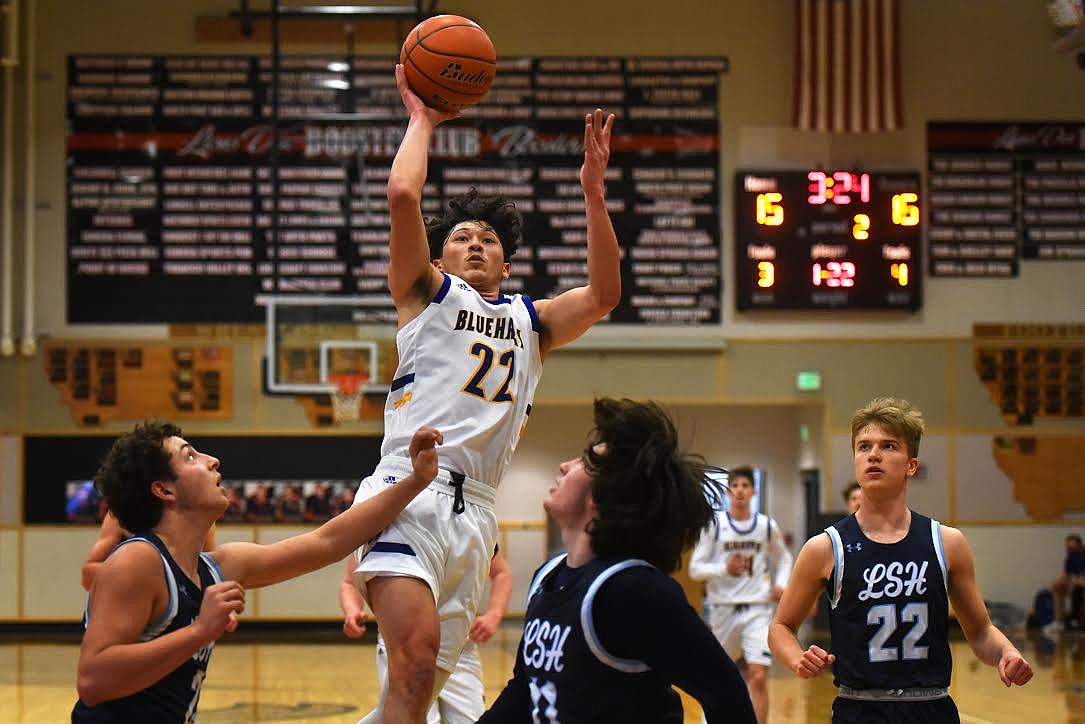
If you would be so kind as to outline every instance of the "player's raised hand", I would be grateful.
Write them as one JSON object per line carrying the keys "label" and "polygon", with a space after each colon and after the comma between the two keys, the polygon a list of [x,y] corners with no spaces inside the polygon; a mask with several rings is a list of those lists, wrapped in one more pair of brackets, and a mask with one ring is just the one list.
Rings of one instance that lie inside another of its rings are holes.
{"label": "player's raised hand", "polygon": [[441,432],[431,427],[425,426],[418,429],[412,438],[409,448],[409,452],[412,462],[414,475],[422,485],[427,485],[436,477],[438,469],[438,457],[436,447],[443,443],[443,436]]}
{"label": "player's raised hand", "polygon": [[204,633],[209,641],[216,640],[226,632],[235,630],[237,625],[237,615],[245,610],[245,593],[243,588],[237,581],[226,581],[206,587],[204,591],[202,603],[195,623]]}
{"label": "player's raised hand", "polygon": [[597,108],[593,113],[585,114],[584,144],[585,150],[584,161],[580,173],[580,181],[585,193],[596,192],[601,192],[604,186],[605,172],[609,161],[611,136],[615,115],[610,113],[604,121],[603,111]]}
{"label": "player's raised hand", "polygon": [[811,645],[803,654],[801,658],[794,668],[794,672],[801,678],[807,679],[814,678],[835,661],[836,656],[815,645]]}
{"label": "player's raised hand", "polygon": [[1027,683],[1033,676],[1031,665],[1021,655],[1017,650],[1005,652],[998,663],[998,673],[1003,684],[1008,687],[1014,684],[1021,686]]}
{"label": "player's raised hand", "polygon": [[434,127],[445,121],[458,117],[460,113],[449,113],[427,106],[411,89],[406,78],[405,70],[402,64],[397,64],[395,68],[396,84],[408,114],[413,118],[417,114],[431,122]]}

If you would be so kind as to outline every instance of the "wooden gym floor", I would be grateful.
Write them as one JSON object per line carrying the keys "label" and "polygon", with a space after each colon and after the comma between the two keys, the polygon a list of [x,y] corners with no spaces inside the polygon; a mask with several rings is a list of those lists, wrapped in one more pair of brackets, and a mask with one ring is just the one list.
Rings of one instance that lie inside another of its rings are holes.
{"label": "wooden gym floor", "polygon": [[[376,700],[373,642],[299,643],[291,639],[279,643],[270,635],[261,643],[223,641],[216,647],[201,697],[198,721],[207,724],[262,722],[333,724],[355,722]],[[1064,634],[1054,641],[1030,634],[1029,640],[1018,641],[1037,674],[1025,688],[1004,689],[994,670],[977,662],[964,641],[953,641],[954,668],[952,692],[965,724],[1013,722],[1085,723],[1085,634]],[[56,723],[67,721],[75,699],[74,674],[79,649],[76,643],[25,643],[0,641],[0,721],[5,724]],[[770,722],[827,722],[834,692],[829,675],[803,682],[776,666],[770,678]],[[520,630],[512,620],[482,649],[488,701],[500,690],[511,670]],[[700,709],[687,699],[686,723],[700,723]]]}

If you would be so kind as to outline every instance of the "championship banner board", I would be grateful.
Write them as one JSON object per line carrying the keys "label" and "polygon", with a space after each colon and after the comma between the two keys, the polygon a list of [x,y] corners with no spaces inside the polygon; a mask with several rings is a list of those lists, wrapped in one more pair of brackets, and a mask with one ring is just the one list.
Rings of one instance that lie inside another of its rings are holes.
{"label": "championship banner board", "polygon": [[[392,58],[287,56],[281,59],[278,88],[279,122],[272,123],[272,61],[264,56],[69,56],[67,161],[68,321],[74,323],[238,323],[262,321],[260,295],[339,295],[365,298],[354,319],[362,324],[392,324],[396,319],[386,285],[388,224],[385,188],[392,159],[407,125],[394,80]],[[728,67],[726,58],[597,58],[503,58],[487,100],[436,131],[423,203],[424,217],[439,216],[448,198],[475,189],[512,198],[525,218],[524,242],[515,257],[505,291],[545,299],[586,282],[586,229],[580,184],[584,115],[597,107],[617,114],[607,184],[608,205],[622,247],[623,299],[608,321],[639,325],[719,325],[721,290],[719,80]]]}

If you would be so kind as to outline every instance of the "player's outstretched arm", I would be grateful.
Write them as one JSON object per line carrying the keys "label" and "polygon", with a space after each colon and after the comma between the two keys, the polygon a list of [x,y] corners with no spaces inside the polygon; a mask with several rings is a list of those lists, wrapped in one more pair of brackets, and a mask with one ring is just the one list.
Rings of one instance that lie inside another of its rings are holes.
{"label": "player's outstretched arm", "polygon": [[823,590],[832,571],[833,559],[831,544],[827,535],[819,534],[806,542],[799,554],[769,630],[769,647],[775,657],[800,678],[814,678],[835,661],[834,655],[815,645],[803,650],[797,638],[798,629],[807,617],[819,593]]}
{"label": "player's outstretched arm", "polygon": [[974,558],[967,540],[959,530],[948,526],[941,526],[943,546],[947,559],[949,595],[953,610],[974,654],[983,662],[997,668],[1000,679],[1005,686],[1024,685],[1034,676],[1031,666],[1021,653],[991,621],[985,604],[976,582]]}
{"label": "player's outstretched arm", "polygon": [[621,298],[620,252],[615,232],[606,206],[605,193],[605,174],[610,154],[611,134],[615,117],[612,113],[604,118],[601,108],[585,116],[584,141],[585,155],[580,177],[584,195],[587,226],[587,253],[588,285],[568,290],[551,300],[542,300],[535,305],[544,332],[543,353],[573,341],[617,306]]}
{"label": "player's outstretched arm", "polygon": [[88,623],[81,647],[77,671],[77,690],[82,701],[89,706],[130,695],[149,687],[177,668],[204,646],[218,638],[235,624],[237,614],[244,610],[244,590],[234,580],[212,585],[205,590],[199,614],[192,624],[148,641],[141,641],[141,635],[157,611],[165,608],[169,596],[161,557],[151,545],[137,542],[124,546],[99,567],[90,601]]}
{"label": "player's outstretched arm", "polygon": [[440,273],[432,266],[421,207],[422,192],[428,173],[429,147],[436,125],[455,116],[426,106],[408,86],[402,64],[395,69],[397,87],[409,116],[408,127],[391,167],[387,188],[387,197],[390,215],[390,256],[388,273],[389,289],[397,310],[401,310],[401,325],[417,314],[428,302],[440,283]]}
{"label": "player's outstretched arm", "polygon": [[355,566],[355,556],[347,556],[345,574],[339,589],[339,600],[344,616],[343,632],[346,637],[352,639],[357,639],[365,632],[366,628],[365,624],[368,619],[368,615],[365,609],[365,600],[353,581],[353,573]]}
{"label": "player's outstretched arm", "polygon": [[212,554],[222,569],[225,577],[239,581],[247,588],[261,587],[289,579],[339,561],[374,537],[391,523],[403,508],[437,476],[437,447],[443,440],[441,432],[429,427],[422,427],[413,435],[409,450],[414,470],[395,484],[337,516],[310,532],[267,545],[244,543],[229,543],[219,548]]}

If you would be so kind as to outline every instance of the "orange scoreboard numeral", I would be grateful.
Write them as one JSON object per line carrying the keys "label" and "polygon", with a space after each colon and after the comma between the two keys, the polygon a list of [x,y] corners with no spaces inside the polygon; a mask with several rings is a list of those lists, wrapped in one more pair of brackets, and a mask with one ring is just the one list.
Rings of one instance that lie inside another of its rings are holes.
{"label": "orange scoreboard numeral", "polygon": [[898,281],[899,286],[907,286],[909,282],[909,269],[907,263],[896,263],[891,265],[891,276]]}
{"label": "orange scoreboard numeral", "polygon": [[870,219],[867,214],[856,214],[853,218],[852,234],[854,239],[859,240],[865,240],[869,238]]}
{"label": "orange scoreboard numeral", "polygon": [[756,199],[756,219],[758,224],[769,226],[778,226],[782,224],[784,219],[784,211],[781,203],[783,195],[775,191],[758,195]]}
{"label": "orange scoreboard numeral", "polygon": [[918,197],[916,193],[910,192],[897,194],[892,197],[891,208],[893,223],[904,226],[916,226],[919,222],[919,210],[916,204]]}
{"label": "orange scoreboard numeral", "polygon": [[766,261],[762,261],[758,263],[758,279],[757,283],[759,287],[765,288],[772,287],[775,281],[774,270],[774,263]]}

